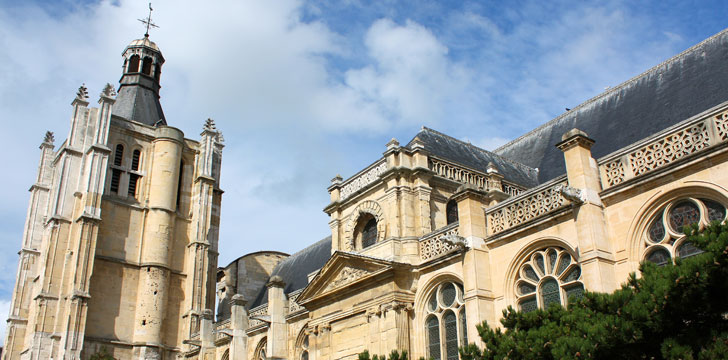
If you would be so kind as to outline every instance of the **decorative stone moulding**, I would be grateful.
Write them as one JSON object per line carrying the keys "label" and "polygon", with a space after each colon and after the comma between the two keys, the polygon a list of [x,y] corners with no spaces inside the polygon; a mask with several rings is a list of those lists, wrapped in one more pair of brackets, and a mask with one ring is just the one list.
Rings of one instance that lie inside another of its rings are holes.
{"label": "decorative stone moulding", "polygon": [[539,189],[535,189],[525,194],[520,198],[516,198],[511,201],[505,202],[490,209],[486,210],[487,221],[489,233],[491,235],[499,233],[567,206],[570,202],[563,196],[562,189],[569,186],[565,179],[554,184],[547,184]]}
{"label": "decorative stone moulding", "polygon": [[340,193],[340,199],[344,200],[360,190],[374,182],[386,171],[387,167],[386,161],[382,160],[374,165],[369,169],[345,182]]}
{"label": "decorative stone moulding", "polygon": [[459,230],[458,223],[454,223],[427,235],[421,238],[419,242],[419,248],[420,258],[423,260],[430,260],[447,254],[461,248],[460,243],[452,241],[443,241],[447,238],[451,239],[457,237],[459,238],[458,232]]}
{"label": "decorative stone moulding", "polygon": [[608,159],[600,164],[600,171],[605,189],[620,184],[629,179],[646,174],[652,171],[666,166],[694,153],[724,142],[728,141],[728,110],[724,110],[718,114],[698,119],[688,123],[666,135],[659,137],[636,149],[631,149]]}
{"label": "decorative stone moulding", "polygon": [[370,200],[359,203],[352,213],[347,223],[345,232],[346,246],[347,246],[346,251],[354,251],[356,248],[354,231],[361,215],[369,214],[373,216],[377,223],[377,233],[376,242],[378,243],[384,239],[386,227],[386,222],[382,208],[376,201]]}
{"label": "decorative stone moulding", "polygon": [[515,196],[526,190],[514,184],[503,181],[495,181],[488,178],[491,176],[497,176],[498,172],[495,167],[489,168],[489,174],[484,174],[473,170],[467,169],[449,162],[433,158],[429,158],[429,169],[441,177],[464,184],[470,184],[481,190],[489,190],[493,189],[500,190],[512,196]]}

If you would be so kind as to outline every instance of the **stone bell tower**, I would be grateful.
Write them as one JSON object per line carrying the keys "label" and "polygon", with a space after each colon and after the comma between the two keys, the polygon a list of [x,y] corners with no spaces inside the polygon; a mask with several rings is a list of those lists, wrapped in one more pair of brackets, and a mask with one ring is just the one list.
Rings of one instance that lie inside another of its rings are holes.
{"label": "stone bell tower", "polygon": [[66,141],[56,148],[50,132],[42,143],[37,179],[32,187],[15,290],[13,296],[3,359],[80,359],[105,352],[118,359],[167,359],[204,353],[206,341],[212,340],[211,315],[214,304],[221,197],[220,180],[223,139],[213,120],[206,120],[198,140],[186,138],[182,130],[168,125],[160,103],[160,74],[164,60],[160,48],[146,36],[132,41],[123,52],[123,69],[118,91],[108,83],[99,96],[98,107],[89,107],[87,88],[82,86],[73,100],[70,128]]}

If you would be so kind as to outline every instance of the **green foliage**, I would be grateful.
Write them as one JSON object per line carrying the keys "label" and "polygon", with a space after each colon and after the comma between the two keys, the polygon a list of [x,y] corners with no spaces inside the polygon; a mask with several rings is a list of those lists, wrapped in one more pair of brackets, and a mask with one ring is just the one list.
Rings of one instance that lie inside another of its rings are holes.
{"label": "green foliage", "polygon": [[[362,353],[358,354],[358,360],[408,360],[408,353],[405,349],[400,352],[396,350],[392,350],[388,358],[383,355],[375,355],[371,358],[368,350],[364,350]],[[421,358],[420,360],[425,360]]]}
{"label": "green foliage", "polygon": [[115,359],[112,355],[108,353],[106,347],[102,347],[99,352],[97,352],[93,354],[89,357],[89,360],[115,360]]}
{"label": "green foliage", "polygon": [[701,233],[694,227],[685,227],[688,240],[706,253],[685,259],[677,259],[675,265],[658,266],[647,262],[640,265],[641,279],[631,273],[626,284],[612,294],[587,292],[583,298],[570,304],[567,309],[556,305],[526,313],[507,308],[501,321],[504,329],[492,329],[485,322],[476,328],[487,347],[482,350],[471,344],[460,349],[462,360],[489,359],[562,359],[566,358],[623,359],[707,359],[722,358],[728,354],[728,312],[728,226],[714,223]]}

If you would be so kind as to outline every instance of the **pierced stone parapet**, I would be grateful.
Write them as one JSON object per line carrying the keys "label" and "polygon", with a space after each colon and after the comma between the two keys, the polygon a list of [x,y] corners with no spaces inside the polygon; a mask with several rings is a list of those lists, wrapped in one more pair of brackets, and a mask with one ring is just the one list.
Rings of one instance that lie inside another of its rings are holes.
{"label": "pierced stone parapet", "polygon": [[619,154],[611,156],[600,164],[600,171],[604,188],[612,187],[632,178],[643,175],[664,167],[694,153],[698,152],[714,145],[728,141],[728,111],[724,110],[718,114],[696,119],[668,133],[650,140],[637,148],[630,148]]}
{"label": "pierced stone parapet", "polygon": [[562,180],[555,183],[548,183],[543,186],[522,194],[517,197],[486,210],[487,222],[489,235],[493,235],[504,231],[550,213],[566,206],[570,203],[562,194],[562,189],[568,185],[566,180]]}
{"label": "pierced stone parapet", "polygon": [[258,319],[252,318],[257,316],[260,317],[268,315],[268,306],[269,305],[265,304],[250,310],[249,315],[250,320],[249,321],[249,328],[253,328],[264,324],[266,323]]}
{"label": "pierced stone parapet", "polygon": [[373,165],[368,169],[344,182],[340,194],[340,199],[344,200],[360,190],[374,182],[386,171],[387,167],[386,161],[383,159]]}
{"label": "pierced stone parapet", "polygon": [[300,305],[296,301],[299,296],[303,290],[304,289],[301,289],[296,291],[289,294],[288,293],[289,310],[289,314],[292,314],[301,311],[306,309]]}
{"label": "pierced stone parapet", "polygon": [[456,243],[451,241],[443,241],[447,238],[450,238],[458,236],[459,230],[458,223],[454,223],[423,236],[419,242],[419,248],[420,258],[423,260],[428,260],[442,256],[451,252],[461,247]]}

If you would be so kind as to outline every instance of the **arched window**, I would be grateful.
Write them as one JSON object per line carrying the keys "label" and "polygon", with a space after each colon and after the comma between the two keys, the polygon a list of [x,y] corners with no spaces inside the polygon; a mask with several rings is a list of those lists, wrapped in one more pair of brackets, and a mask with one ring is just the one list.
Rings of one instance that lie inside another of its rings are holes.
{"label": "arched window", "polygon": [[428,353],[428,357],[438,360],[455,360],[459,359],[458,347],[467,343],[466,316],[463,295],[463,289],[461,285],[453,282],[446,282],[437,286],[430,296],[426,307],[425,330]]}
{"label": "arched window", "polygon": [[[112,171],[110,185],[110,192],[118,194],[119,190],[120,182],[121,178],[122,170],[116,168],[112,168]],[[122,164],[124,148],[123,144],[116,144],[114,156],[113,165],[120,167]]]}
{"label": "arched window", "polygon": [[300,360],[309,360],[309,336],[306,329],[305,329],[300,332],[299,338],[297,342],[298,356],[297,358]]}
{"label": "arched window", "polygon": [[114,165],[119,166],[123,165],[122,164],[124,148],[122,144],[117,144],[116,148],[115,149],[114,161]]}
{"label": "arched window", "polygon": [[713,221],[724,221],[726,217],[726,206],[713,200],[705,198],[681,198],[662,207],[652,218],[643,236],[646,249],[644,259],[661,266],[671,263],[675,257],[686,258],[703,252],[687,241],[682,229],[686,226],[693,224],[706,225]]}
{"label": "arched window", "polygon": [[375,244],[377,237],[377,224],[376,219],[372,218],[367,221],[362,230],[362,248],[366,248],[370,246]]}
{"label": "arched window", "polygon": [[458,206],[456,201],[455,200],[451,200],[447,203],[446,208],[447,225],[457,222],[459,218],[458,215]]}
{"label": "arched window", "polygon": [[255,350],[253,359],[256,360],[267,360],[266,355],[267,337],[263,337],[265,338],[261,339],[257,346]]}
{"label": "arched window", "polygon": [[535,252],[522,263],[518,272],[518,278],[515,283],[518,306],[521,311],[528,312],[540,308],[546,308],[552,303],[564,305],[571,299],[577,299],[583,297],[584,287],[581,281],[581,271],[580,267],[567,251],[559,247],[549,247],[549,248]]}
{"label": "arched window", "polygon": [[140,58],[138,55],[132,55],[130,58],[127,70],[127,73],[134,73],[139,72],[139,68]]}
{"label": "arched window", "polygon": [[143,73],[150,76],[153,74],[151,72],[152,68],[152,59],[149,57],[144,57],[142,64],[142,73]]}

